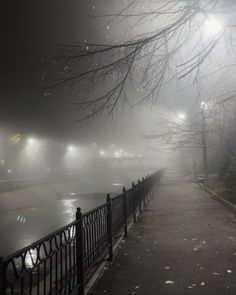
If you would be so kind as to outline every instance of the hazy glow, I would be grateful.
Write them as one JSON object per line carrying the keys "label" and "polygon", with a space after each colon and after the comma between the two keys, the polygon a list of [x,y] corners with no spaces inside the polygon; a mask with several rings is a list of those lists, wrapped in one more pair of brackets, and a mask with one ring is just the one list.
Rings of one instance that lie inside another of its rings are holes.
{"label": "hazy glow", "polygon": [[75,147],[73,145],[69,145],[67,148],[67,150],[70,154],[71,153],[75,151]]}
{"label": "hazy glow", "polygon": [[37,154],[39,150],[40,145],[40,141],[38,139],[31,137],[27,139],[25,148],[25,152],[27,156],[35,156],[35,154]]}
{"label": "hazy glow", "polygon": [[33,145],[35,143],[35,139],[31,137],[32,138],[28,138],[27,142],[29,145]]}
{"label": "hazy glow", "polygon": [[25,262],[26,266],[32,268],[36,262],[37,260],[38,255],[37,254],[37,250],[34,250],[32,249],[28,252],[27,253],[25,257]]}
{"label": "hazy glow", "polygon": [[182,112],[178,112],[177,115],[179,119],[184,120],[186,119],[186,114]]}
{"label": "hazy glow", "polygon": [[105,155],[105,151],[104,150],[100,150],[99,153],[102,157],[103,156]]}
{"label": "hazy glow", "polygon": [[119,151],[115,151],[114,156],[116,157],[120,157],[120,152]]}
{"label": "hazy glow", "polygon": [[207,33],[211,35],[215,35],[219,33],[223,28],[223,24],[217,19],[216,18],[211,16],[211,17],[208,18],[205,22],[204,28],[206,32]]}
{"label": "hazy glow", "polygon": [[122,184],[120,183],[112,183],[113,186],[122,186]]}

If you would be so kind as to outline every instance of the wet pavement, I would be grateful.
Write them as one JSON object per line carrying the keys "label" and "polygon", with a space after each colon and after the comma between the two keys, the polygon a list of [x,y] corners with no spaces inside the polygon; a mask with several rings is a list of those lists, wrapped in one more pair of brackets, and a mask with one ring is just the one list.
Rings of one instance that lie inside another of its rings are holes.
{"label": "wet pavement", "polygon": [[155,190],[154,197],[136,224],[134,224],[128,234],[128,238],[121,243],[118,249],[113,262],[108,266],[103,275],[98,281],[90,294],[97,295],[105,294],[118,295],[135,294],[139,295],[198,294],[231,295],[236,294],[236,225],[233,213],[214,200],[196,184],[184,179],[173,177],[165,177],[159,188]]}

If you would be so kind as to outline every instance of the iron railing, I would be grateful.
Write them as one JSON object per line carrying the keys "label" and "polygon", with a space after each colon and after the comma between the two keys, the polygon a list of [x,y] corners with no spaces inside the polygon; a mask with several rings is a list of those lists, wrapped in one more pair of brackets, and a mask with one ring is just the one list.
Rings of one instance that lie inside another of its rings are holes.
{"label": "iron railing", "polygon": [[75,221],[69,224],[25,248],[5,258],[0,257],[0,295],[14,295],[22,294],[32,295],[75,294],[84,295],[84,284],[90,277],[104,259],[112,260],[113,256],[113,243],[115,239],[123,235],[127,236],[127,227],[129,222],[136,221],[137,214],[141,212],[151,194],[151,190],[154,184],[160,180],[164,171],[161,170],[143,179],[136,184],[133,183],[131,188],[127,190],[124,187],[121,194],[113,198],[108,194],[107,199],[105,204],[82,215],[80,208],[77,209]]}

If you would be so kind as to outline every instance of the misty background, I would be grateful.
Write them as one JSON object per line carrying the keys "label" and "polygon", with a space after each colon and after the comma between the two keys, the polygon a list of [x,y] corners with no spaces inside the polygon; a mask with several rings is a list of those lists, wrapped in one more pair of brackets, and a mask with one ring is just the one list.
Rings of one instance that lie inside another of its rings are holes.
{"label": "misty background", "polygon": [[[167,69],[167,79],[154,101],[133,106],[132,104],[142,96],[141,86],[132,91],[128,88],[127,95],[129,102],[124,108],[119,108],[110,116],[95,116],[89,120],[79,121],[84,112],[76,108],[74,102],[78,99],[80,90],[76,83],[67,89],[52,87],[43,88],[45,82],[56,76],[62,77],[68,69],[56,59],[62,46],[81,42],[115,44],[121,40],[127,40],[162,24],[162,21],[140,24],[131,30],[125,30],[131,24],[128,19],[116,26],[108,23],[106,17],[98,17],[121,9],[125,2],[101,0],[97,1],[58,0],[42,1],[12,1],[4,3],[1,16],[1,45],[0,142],[0,174],[1,178],[0,201],[0,235],[7,230],[12,234],[0,243],[0,254],[8,254],[35,241],[44,235],[73,220],[76,207],[80,206],[84,212],[104,202],[107,193],[118,194],[123,186],[130,187],[132,182],[163,167],[180,171],[182,175],[193,178],[203,174],[204,167],[203,150],[208,149],[207,171],[213,184],[225,195],[225,190],[230,190],[230,199],[234,190],[234,181],[235,151],[235,101],[230,100],[222,104],[217,100],[234,94],[234,66],[235,56],[232,42],[231,47],[220,41],[216,48],[201,66],[197,80],[192,74],[181,79],[170,73],[196,50],[196,45],[211,37],[209,31],[199,43],[198,35],[191,42],[191,46],[183,49],[172,59]],[[109,80],[98,87],[98,93],[109,86]],[[226,17],[232,17],[236,14],[232,8],[232,15]],[[218,68],[226,69],[219,73]],[[231,41],[235,42],[233,32]]]}

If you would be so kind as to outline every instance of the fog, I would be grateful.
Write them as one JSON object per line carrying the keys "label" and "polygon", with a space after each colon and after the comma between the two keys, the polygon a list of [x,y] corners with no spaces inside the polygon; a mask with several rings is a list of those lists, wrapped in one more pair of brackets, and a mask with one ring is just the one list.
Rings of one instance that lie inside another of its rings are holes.
{"label": "fog", "polygon": [[157,1],[132,3],[127,7],[127,1],[90,1],[85,3],[73,0],[69,4],[62,1],[33,1],[33,4],[23,0],[16,5],[12,2],[6,7],[3,21],[7,28],[2,36],[4,52],[2,56],[0,125],[0,237],[7,231],[9,235],[0,242],[0,256],[9,254],[41,238],[45,235],[74,220],[76,208],[81,206],[83,213],[105,202],[106,194],[115,195],[121,193],[123,187],[129,188],[140,179],[162,168],[166,168],[167,173],[173,172],[192,181],[201,176],[213,187],[220,187],[220,192],[231,191],[230,199],[235,190],[235,133],[236,129],[235,78],[235,35],[234,26],[235,6],[233,2],[223,9],[216,9],[218,1],[198,1],[205,9],[189,8],[188,1],[175,1],[173,8],[170,0],[167,8]]}
{"label": "fog", "polygon": [[[51,138],[39,134],[15,133],[10,129],[2,129],[1,134],[0,179],[0,235],[3,236],[6,230],[12,233],[1,241],[0,251],[2,255],[7,255],[27,245],[74,220],[77,207],[81,207],[84,213],[104,203],[108,192],[113,196],[121,193],[123,187],[129,188],[140,179],[167,165],[168,157],[162,152],[155,150],[145,137],[146,132],[155,120],[155,116],[151,116],[152,112],[148,107],[129,115],[123,115],[123,120],[114,122],[109,119],[107,123],[102,119],[96,130],[86,129],[87,135],[76,139],[75,135],[69,140],[63,136]],[[78,131],[82,128],[78,126]]]}

